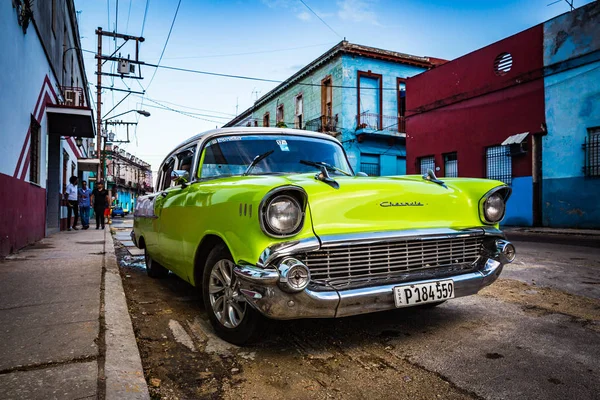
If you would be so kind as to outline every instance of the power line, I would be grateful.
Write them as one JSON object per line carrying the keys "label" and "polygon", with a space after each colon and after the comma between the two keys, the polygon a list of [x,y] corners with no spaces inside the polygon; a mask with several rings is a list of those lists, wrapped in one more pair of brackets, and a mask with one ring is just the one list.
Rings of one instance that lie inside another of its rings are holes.
{"label": "power line", "polygon": [[223,122],[221,121],[216,121],[196,116],[186,112],[169,107],[156,101],[149,98],[145,98],[148,100],[154,103],[164,107],[167,110],[174,112],[193,118],[201,120],[218,124],[223,124]]}
{"label": "power line", "polygon": [[157,67],[154,72],[145,90],[147,91],[152,83],[155,76],[158,70],[158,66],[159,66],[162,60],[165,51],[169,41],[174,25],[177,17],[181,2],[181,0],[179,0],[173,19],[170,28],[164,45],[159,59],[157,63]]}
{"label": "power line", "polygon": [[326,43],[318,44],[303,46],[295,47],[278,49],[259,51],[248,52],[240,53],[234,53],[215,55],[196,56],[182,57],[169,57],[164,59],[194,59],[213,58],[224,57],[241,56],[250,55],[271,53],[288,51],[309,48],[315,47],[319,47],[332,44],[335,42],[330,42]]}
{"label": "power line", "polygon": [[[206,109],[196,108],[179,104],[164,100],[158,99],[153,99],[153,100],[179,107],[185,108],[197,111],[209,112],[211,113],[220,114],[224,115],[228,117],[235,117],[236,115],[231,113],[227,113],[219,111]],[[139,98],[143,98],[143,96],[136,96]]]}
{"label": "power line", "polygon": [[[205,117],[212,118],[224,119],[228,121],[232,119],[232,117],[226,116],[222,116],[206,114],[191,112],[190,112],[179,110],[180,111],[188,115],[192,115],[201,116]],[[165,108],[164,106],[160,106],[148,104],[146,104],[145,107],[148,107],[172,111],[172,109]]]}
{"label": "power line", "polygon": [[149,6],[149,0],[146,0],[146,2],[144,14],[142,25],[142,27],[140,37],[144,37],[143,36],[147,14]]}
{"label": "power line", "polygon": [[[150,67],[190,73],[236,79],[247,80],[271,83],[283,83],[287,81],[247,76],[241,75],[227,74],[207,71],[197,70],[186,68],[146,63],[141,62],[140,65]],[[319,87],[324,86],[320,83],[295,82],[294,85],[313,87]],[[362,87],[363,90],[397,90],[397,87]],[[358,89],[358,86],[338,85],[331,85],[330,87],[335,88]],[[101,56],[105,59],[112,61],[118,61],[118,58],[106,56]],[[88,50],[84,50],[82,51],[92,52]]]}
{"label": "power line", "polygon": [[313,14],[326,26],[335,34],[339,37],[342,38],[344,38],[339,34],[330,26],[315,12],[302,0],[299,1]]}
{"label": "power line", "polygon": [[127,18],[126,27],[125,31],[128,32],[128,27],[130,19],[131,9],[133,0],[130,0],[128,10]]}

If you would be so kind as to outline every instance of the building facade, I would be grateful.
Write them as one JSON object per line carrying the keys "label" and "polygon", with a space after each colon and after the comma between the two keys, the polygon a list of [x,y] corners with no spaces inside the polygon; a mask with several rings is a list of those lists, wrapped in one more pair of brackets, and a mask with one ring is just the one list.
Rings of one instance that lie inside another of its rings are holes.
{"label": "building facade", "polygon": [[431,167],[439,177],[465,176],[497,179],[509,184],[514,191],[508,205],[504,224],[522,226],[541,225],[557,227],[600,228],[600,212],[595,203],[600,193],[598,149],[600,140],[600,75],[598,71],[600,34],[599,3],[595,2],[480,49],[408,80],[407,152],[408,173],[423,173]]}
{"label": "building facade", "polygon": [[151,166],[147,163],[131,154],[118,147],[107,144],[105,152],[106,158],[106,169],[105,174],[108,188],[112,199],[113,205],[122,207],[126,213],[133,212],[137,197],[153,191]]}
{"label": "building facade", "polygon": [[[542,26],[537,26],[449,62],[433,70],[414,77],[407,82],[407,90],[412,94],[408,98],[407,138],[408,173],[423,173],[432,168],[439,177],[480,177],[500,180],[512,186],[514,192],[508,205],[505,223],[513,225],[533,225],[533,208],[532,147],[535,136],[541,133],[545,121],[544,102],[542,43],[543,31]],[[516,137],[520,142],[511,147],[502,144],[510,138],[523,133],[527,133]]]}
{"label": "building facade", "polygon": [[406,79],[444,62],[439,59],[415,56],[358,45],[342,41],[281,84],[257,100],[253,106],[224,126],[280,126],[326,132],[338,138],[345,146],[352,168],[372,175],[391,175],[404,174],[406,170],[405,149]]}
{"label": "building facade", "polygon": [[600,228],[600,207],[597,202],[600,197],[600,2],[596,1],[587,5],[543,23],[544,37],[543,53],[545,72],[544,82],[547,135],[543,137],[542,180],[543,225],[561,227]]}
{"label": "building facade", "polygon": [[0,24],[3,28],[0,44],[2,51],[0,55],[0,85],[3,94],[0,98],[0,133],[2,145],[0,152],[0,245],[0,257],[42,238],[48,233],[65,227],[66,208],[62,194],[71,176],[88,177],[82,170],[93,169],[93,163],[79,162],[91,156],[88,152],[95,133],[89,99],[74,5],[73,0],[58,0],[49,2],[22,0],[14,0],[0,3]]}

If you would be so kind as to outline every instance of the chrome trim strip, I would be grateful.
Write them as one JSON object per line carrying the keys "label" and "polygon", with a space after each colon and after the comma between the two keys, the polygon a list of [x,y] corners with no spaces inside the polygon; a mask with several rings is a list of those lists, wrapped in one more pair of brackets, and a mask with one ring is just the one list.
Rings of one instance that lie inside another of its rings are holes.
{"label": "chrome trim strip", "polygon": [[[249,304],[265,316],[275,319],[323,318],[342,317],[386,310],[396,309],[393,297],[393,287],[406,283],[394,283],[371,287],[338,291],[329,291],[319,292],[308,289],[294,294],[283,292],[268,276],[264,280],[256,279],[248,279],[248,274],[240,272],[250,267],[246,266],[235,266],[234,271],[240,279],[241,290]],[[495,281],[501,273],[503,266],[500,262],[488,258],[485,262],[485,266],[481,271],[471,272],[442,279],[453,279],[454,285],[455,297],[461,297],[475,294],[484,287],[489,285]],[[434,282],[440,279],[427,279],[407,283],[416,284]]]}
{"label": "chrome trim strip", "polygon": [[366,244],[385,243],[397,241],[422,240],[434,240],[466,237],[487,236],[504,236],[501,230],[488,226],[460,230],[448,228],[416,229],[397,231],[374,232],[357,234],[337,235],[321,236],[322,248],[326,248],[352,244]]}
{"label": "chrome trim strip", "polygon": [[290,255],[301,252],[307,252],[317,250],[320,248],[320,241],[315,237],[287,242],[278,243],[268,247],[262,252],[256,265],[263,268],[267,266],[277,258]]}

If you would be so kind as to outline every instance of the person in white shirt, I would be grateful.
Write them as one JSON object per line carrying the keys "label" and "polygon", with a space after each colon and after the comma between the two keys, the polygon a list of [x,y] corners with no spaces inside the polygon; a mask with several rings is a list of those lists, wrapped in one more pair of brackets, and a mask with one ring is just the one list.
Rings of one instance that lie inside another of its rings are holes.
{"label": "person in white shirt", "polygon": [[[69,180],[69,183],[66,188],[65,194],[64,194],[67,201],[67,222],[68,230],[70,231],[73,229],[78,231],[77,224],[79,214],[78,209],[78,193],[77,184],[78,180],[76,176],[72,176]],[[71,214],[74,213],[74,218],[72,226],[71,224]]]}

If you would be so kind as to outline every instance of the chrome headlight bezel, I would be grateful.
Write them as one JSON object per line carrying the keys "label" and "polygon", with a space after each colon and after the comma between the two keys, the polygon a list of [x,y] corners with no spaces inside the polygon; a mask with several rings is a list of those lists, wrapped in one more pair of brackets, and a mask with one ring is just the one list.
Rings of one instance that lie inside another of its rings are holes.
{"label": "chrome headlight bezel", "polygon": [[[482,222],[489,225],[493,225],[497,224],[503,220],[505,216],[506,212],[506,203],[512,192],[512,189],[508,186],[500,186],[493,189],[488,192],[480,199],[479,204],[479,212],[480,218]],[[501,212],[498,218],[491,218],[488,214],[488,208],[490,205],[491,201],[497,201],[498,197],[503,203]]]}
{"label": "chrome headlight bezel", "polygon": [[[306,194],[300,187],[282,187],[273,190],[266,195],[259,207],[260,213],[259,218],[262,231],[271,237],[280,238],[285,238],[293,236],[300,232],[303,227],[305,218]],[[275,200],[284,200],[290,202],[293,206],[298,208],[298,219],[294,226],[286,230],[282,230],[275,227],[269,222],[271,212],[269,208]]]}

